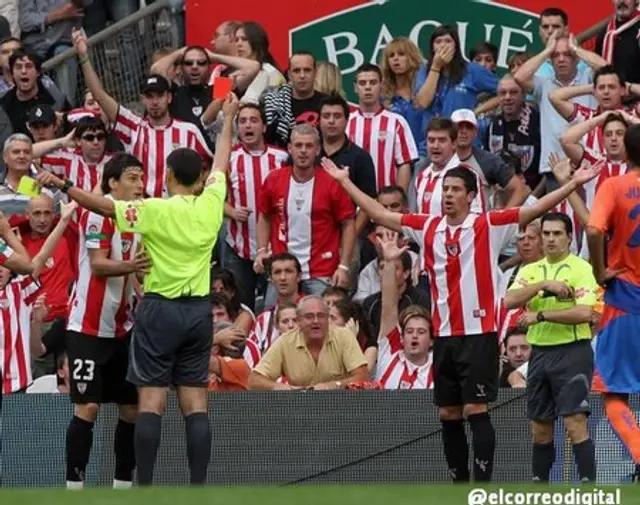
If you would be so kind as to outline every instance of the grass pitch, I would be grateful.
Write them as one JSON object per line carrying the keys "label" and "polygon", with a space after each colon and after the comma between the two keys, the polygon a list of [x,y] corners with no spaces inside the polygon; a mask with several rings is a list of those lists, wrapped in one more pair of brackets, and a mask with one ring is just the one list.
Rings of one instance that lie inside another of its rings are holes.
{"label": "grass pitch", "polygon": [[[118,490],[89,488],[82,491],[67,491],[63,489],[0,489],[0,505],[7,505],[174,505],[390,505],[508,505],[494,501],[468,501],[469,492],[477,486],[426,485],[300,485],[296,486],[258,486],[185,488],[165,487],[125,490]],[[614,493],[617,488],[606,486],[583,486],[578,488],[591,496],[581,495],[579,502],[561,501],[554,500],[553,505],[640,505],[640,486],[624,486],[620,488],[620,503],[612,502],[613,495],[609,495],[609,500],[602,502],[594,500],[593,489],[600,490],[606,493]],[[565,486],[535,486],[524,484],[503,486],[504,492],[520,492],[537,493],[544,492],[567,493],[572,489]],[[534,502],[532,498],[527,502],[511,502],[515,505],[543,505],[543,501]],[[484,487],[489,492],[497,492],[500,486]]]}

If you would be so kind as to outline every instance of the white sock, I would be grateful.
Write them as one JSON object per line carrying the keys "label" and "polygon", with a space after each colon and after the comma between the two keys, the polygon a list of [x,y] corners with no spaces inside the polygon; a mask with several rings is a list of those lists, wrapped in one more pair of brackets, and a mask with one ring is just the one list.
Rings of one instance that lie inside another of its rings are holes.
{"label": "white sock", "polygon": [[68,490],[79,490],[83,489],[84,485],[84,481],[66,481],[66,486]]}
{"label": "white sock", "polygon": [[128,489],[132,488],[132,482],[119,480],[114,479],[113,484],[113,489]]}

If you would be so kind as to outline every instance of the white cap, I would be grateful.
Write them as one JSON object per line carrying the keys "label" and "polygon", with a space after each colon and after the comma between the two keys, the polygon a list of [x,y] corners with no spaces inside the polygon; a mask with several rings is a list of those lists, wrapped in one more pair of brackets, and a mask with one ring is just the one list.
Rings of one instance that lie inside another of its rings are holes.
{"label": "white cap", "polygon": [[475,114],[472,110],[468,109],[458,109],[451,115],[451,119],[455,124],[462,123],[469,123],[477,127],[477,119]]}

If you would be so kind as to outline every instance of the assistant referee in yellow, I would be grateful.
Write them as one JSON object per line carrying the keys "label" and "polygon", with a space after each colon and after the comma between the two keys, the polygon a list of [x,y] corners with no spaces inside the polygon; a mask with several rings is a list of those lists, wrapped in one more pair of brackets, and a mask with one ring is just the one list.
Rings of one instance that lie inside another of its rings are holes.
{"label": "assistant referee in yellow", "polygon": [[142,236],[145,250],[153,265],[144,279],[144,297],[137,310],[127,379],[139,388],[139,414],[137,418],[134,443],[139,485],[151,485],[161,433],[161,417],[165,409],[168,386],[176,386],[182,412],[185,418],[188,457],[191,484],[204,484],[211,451],[211,432],[207,412],[208,370],[213,329],[210,301],[210,266],[212,251],[223,221],[223,212],[226,195],[226,175],[231,149],[233,120],[238,108],[237,98],[231,94],[223,105],[224,126],[218,142],[212,171],[202,190],[202,159],[194,150],[179,148],[167,157],[168,174],[166,183],[169,199],[153,198],[130,202],[112,200],[97,194],[86,192],[46,172],[39,174],[38,181],[42,186],[54,186],[65,192],[82,207],[115,220],[120,231],[138,233]]}
{"label": "assistant referee in yellow", "polygon": [[570,253],[569,247],[573,233],[571,219],[564,213],[548,213],[542,217],[541,224],[544,258],[521,269],[505,297],[505,305],[510,309],[525,307],[525,311],[520,317],[518,323],[528,327],[527,338],[533,349],[527,373],[527,412],[532,425],[533,441],[532,468],[534,482],[548,482],[555,455],[553,440],[555,419],[562,417],[571,442],[581,482],[595,482],[596,474],[595,449],[587,428],[587,417],[590,412],[588,401],[594,367],[590,323],[596,299],[597,284],[590,263]]}

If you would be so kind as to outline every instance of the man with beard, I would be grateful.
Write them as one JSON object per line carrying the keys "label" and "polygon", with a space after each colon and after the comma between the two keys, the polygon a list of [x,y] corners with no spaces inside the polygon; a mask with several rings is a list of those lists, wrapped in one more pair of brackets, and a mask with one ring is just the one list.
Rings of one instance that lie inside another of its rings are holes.
{"label": "man with beard", "polygon": [[169,83],[165,77],[158,75],[151,75],[144,82],[141,88],[141,100],[146,112],[143,118],[121,105],[105,91],[89,59],[86,35],[82,30],[74,30],[73,39],[87,86],[104,111],[109,121],[115,123],[114,130],[124,145],[126,152],[135,156],[142,161],[144,169],[145,193],[152,197],[162,197],[166,195],[167,159],[169,154],[179,147],[187,147],[196,151],[203,158],[205,165],[209,165],[213,156],[201,132],[194,124],[173,118],[169,109],[172,99]]}

